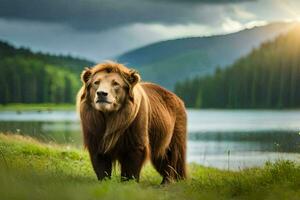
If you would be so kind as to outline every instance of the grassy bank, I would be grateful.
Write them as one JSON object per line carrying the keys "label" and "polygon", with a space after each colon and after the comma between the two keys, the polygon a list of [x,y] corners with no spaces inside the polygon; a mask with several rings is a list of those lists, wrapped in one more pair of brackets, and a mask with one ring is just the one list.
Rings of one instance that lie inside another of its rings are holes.
{"label": "grassy bank", "polygon": [[14,111],[18,112],[27,111],[44,111],[61,110],[75,110],[75,103],[73,104],[56,104],[50,103],[32,104],[26,104],[20,103],[18,104],[0,104],[0,111]]}
{"label": "grassy bank", "polygon": [[49,145],[40,143],[32,139],[19,136],[6,135],[0,134],[0,199],[146,199],[221,199],[299,199],[300,195],[300,165],[292,162],[284,161],[279,161],[274,164],[267,164],[262,168],[256,168],[235,172],[223,171],[211,168],[204,167],[194,164],[189,164],[189,179],[185,181],[164,186],[159,185],[161,178],[149,164],[142,171],[141,183],[138,184],[133,181],[122,183],[119,180],[119,171],[114,171],[112,179],[101,182],[97,181],[91,167],[87,153],[83,151],[64,146]]}

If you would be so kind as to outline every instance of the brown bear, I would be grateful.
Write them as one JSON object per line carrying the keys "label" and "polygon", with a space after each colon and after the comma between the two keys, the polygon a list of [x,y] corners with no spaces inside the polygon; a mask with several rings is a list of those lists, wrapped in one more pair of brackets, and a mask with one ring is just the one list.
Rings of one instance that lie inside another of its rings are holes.
{"label": "brown bear", "polygon": [[112,166],[112,162],[119,161],[121,168],[121,180],[135,179],[139,182],[140,171],[146,159],[150,158],[156,170],[160,173],[163,178],[162,183],[166,183],[174,180],[178,180],[186,178],[186,126],[187,120],[185,108],[183,101],[173,93],[153,83],[141,82],[139,74],[134,70],[128,68],[121,64],[113,62],[106,62],[108,63],[99,64],[91,68],[86,68],[82,73],[81,77],[83,85],[78,94],[77,105],[80,115],[85,147],[88,149],[93,168],[99,180],[106,178],[111,176]]}

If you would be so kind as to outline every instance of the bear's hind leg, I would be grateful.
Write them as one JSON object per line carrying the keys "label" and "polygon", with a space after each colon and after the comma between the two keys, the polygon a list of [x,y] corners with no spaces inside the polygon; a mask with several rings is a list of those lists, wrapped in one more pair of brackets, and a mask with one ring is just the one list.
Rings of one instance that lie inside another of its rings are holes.
{"label": "bear's hind leg", "polygon": [[[186,152],[185,135],[178,135],[178,133],[176,133],[176,129],[174,130],[175,131],[168,149],[166,151],[165,155],[162,157],[155,157],[153,151],[152,158],[152,162],[157,171],[160,173],[163,178],[162,183],[163,184],[170,182],[173,180],[178,180],[185,179],[186,177]],[[182,137],[177,137],[179,136],[184,136]]]}
{"label": "bear's hind leg", "polygon": [[163,178],[161,184],[165,184],[171,182],[176,178],[176,161],[174,160],[173,153],[171,149],[167,149],[169,150],[166,150],[166,154],[162,157],[152,157],[152,162],[157,171],[158,171]]}
{"label": "bear's hind leg", "polygon": [[185,123],[179,123],[177,121],[175,125],[173,137],[170,145],[173,150],[174,157],[176,157],[176,159],[173,159],[176,161],[175,166],[176,172],[175,176],[176,180],[181,180],[186,178],[187,177],[186,168],[186,128]]}

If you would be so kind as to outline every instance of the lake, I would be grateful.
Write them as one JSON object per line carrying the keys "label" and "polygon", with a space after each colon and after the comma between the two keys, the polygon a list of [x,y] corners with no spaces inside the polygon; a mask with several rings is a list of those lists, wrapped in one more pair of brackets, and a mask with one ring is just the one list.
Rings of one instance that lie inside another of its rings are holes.
{"label": "lake", "polygon": [[[256,166],[261,166],[267,161],[274,161],[280,159],[287,159],[300,161],[300,111],[244,110],[188,110],[188,162],[193,162],[208,166],[224,169],[236,170]],[[0,132],[10,132],[25,135],[29,135],[45,142],[52,142],[71,145],[82,149],[82,137],[80,131],[80,125],[77,114],[73,111],[32,111],[20,112],[4,111],[0,113]]]}

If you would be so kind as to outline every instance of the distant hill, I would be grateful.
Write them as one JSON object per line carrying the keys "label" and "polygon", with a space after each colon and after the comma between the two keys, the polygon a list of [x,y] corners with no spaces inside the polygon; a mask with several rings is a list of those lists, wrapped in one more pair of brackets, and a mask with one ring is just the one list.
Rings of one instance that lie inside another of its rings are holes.
{"label": "distant hill", "polygon": [[300,94],[299,90],[300,84],[300,25],[290,30],[284,35],[279,36],[273,41],[263,43],[259,48],[255,49],[246,56],[238,60],[231,66],[227,68],[217,70],[213,76],[199,77],[181,82],[176,85],[175,92],[183,98],[188,107],[203,108],[294,108],[300,108]]}
{"label": "distant hill", "polygon": [[0,104],[9,103],[43,103],[47,102],[56,103],[70,103],[75,101],[75,96],[80,84],[80,71],[86,66],[94,65],[94,63],[86,60],[74,58],[69,56],[60,56],[38,53],[34,53],[27,49],[23,48],[16,48],[5,42],[0,42]]}
{"label": "distant hill", "polygon": [[217,67],[225,67],[231,64],[237,59],[249,53],[253,48],[258,46],[264,41],[273,39],[280,34],[286,32],[296,25],[294,23],[276,23],[244,30],[239,32],[225,35],[221,35],[206,37],[200,37],[186,38],[164,41],[153,44],[140,48],[134,50],[117,57],[116,60],[138,69],[142,75],[143,80],[152,81],[160,84],[170,89],[173,89],[175,84],[178,80],[182,80],[196,76],[210,74],[214,72]]}
{"label": "distant hill", "polygon": [[88,66],[92,66],[96,63],[83,59],[77,58],[75,58],[71,56],[59,55],[55,55],[44,53],[34,53],[30,50],[28,48],[20,47],[22,48],[17,48],[6,42],[2,41],[0,41],[0,59],[7,57],[21,56],[25,58],[28,57],[34,57],[34,58],[49,64],[70,69],[75,72],[81,72],[83,68]]}

